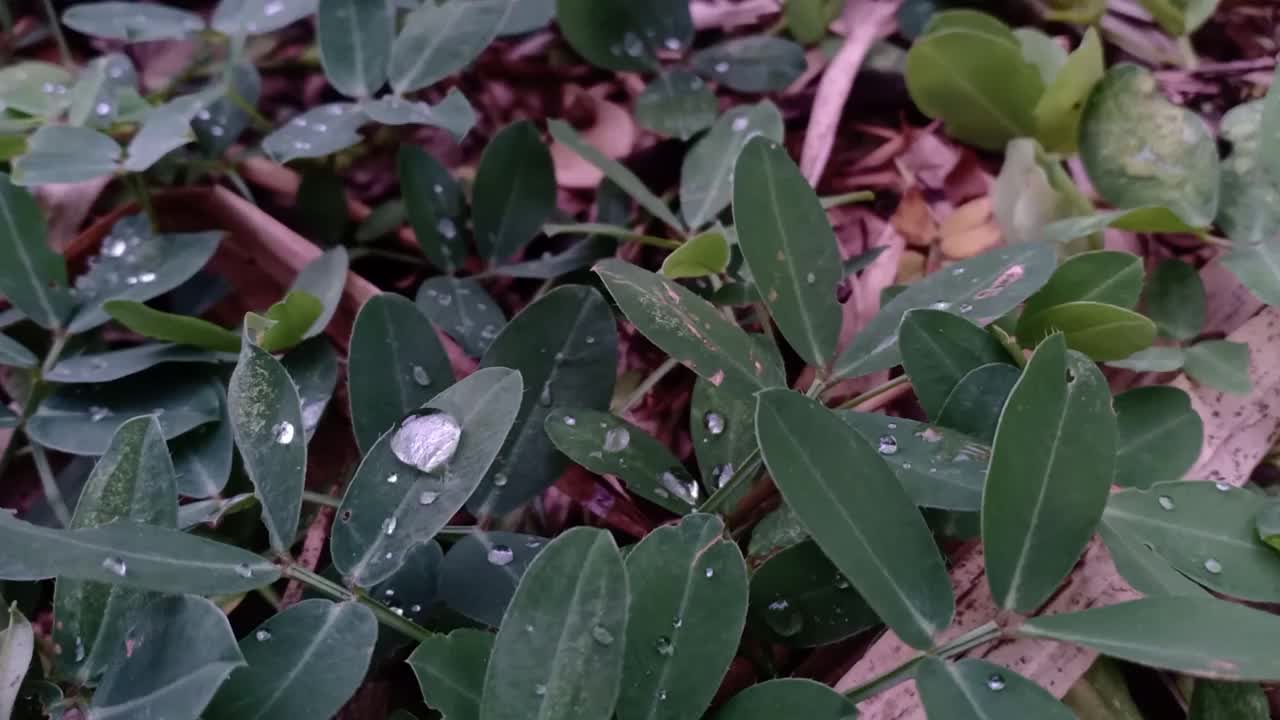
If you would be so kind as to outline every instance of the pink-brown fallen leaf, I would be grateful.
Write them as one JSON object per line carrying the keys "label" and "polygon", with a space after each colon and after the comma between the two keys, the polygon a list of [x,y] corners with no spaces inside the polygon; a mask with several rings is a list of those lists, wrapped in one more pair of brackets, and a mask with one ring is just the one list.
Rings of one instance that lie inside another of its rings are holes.
{"label": "pink-brown fallen leaf", "polygon": [[111,179],[108,174],[95,179],[73,183],[52,183],[39,186],[35,192],[37,200],[44,209],[47,220],[47,241],[56,252],[60,252],[68,247],[97,199]]}
{"label": "pink-brown fallen leaf", "polygon": [[[585,141],[609,158],[618,159],[630,154],[635,145],[638,131],[630,113],[618,104],[602,99],[594,99],[594,123],[588,128],[576,128]],[[603,177],[603,172],[564,145],[554,141],[550,149],[558,185],[566,188],[587,189],[596,187]],[[587,93],[582,97],[593,97]]]}

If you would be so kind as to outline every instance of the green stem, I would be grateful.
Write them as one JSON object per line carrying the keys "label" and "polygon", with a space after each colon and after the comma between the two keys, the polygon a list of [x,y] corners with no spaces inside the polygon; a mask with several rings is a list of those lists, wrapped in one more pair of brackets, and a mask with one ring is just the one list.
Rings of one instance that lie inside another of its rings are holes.
{"label": "green stem", "polygon": [[363,257],[377,257],[414,265],[423,266],[429,265],[425,259],[419,256],[413,254],[368,247],[360,247],[350,250],[350,259],[353,261]]}
{"label": "green stem", "polygon": [[281,597],[270,585],[255,588],[255,592],[277,612],[281,609]]}
{"label": "green stem", "polygon": [[303,491],[303,501],[311,503],[321,505],[333,508],[338,508],[341,504],[341,499],[333,497],[327,494],[310,491]]}
{"label": "green stem", "polygon": [[900,376],[893,378],[854,397],[838,406],[838,409],[846,409],[853,408],[877,397],[909,382],[909,378],[905,374]]}
{"label": "green stem", "polygon": [[918,664],[927,656],[932,656],[945,659],[957,656],[975,647],[999,638],[1002,632],[1000,627],[993,621],[960,635],[927,653],[918,654],[900,665],[885,672],[845,692],[845,696],[856,703],[894,686],[907,679]]}
{"label": "green stem", "polygon": [[51,0],[43,0],[44,9],[49,23],[50,31],[56,42],[63,65],[70,67],[74,65],[74,61],[68,45],[64,36],[61,30],[59,18]]}
{"label": "green stem", "polygon": [[434,636],[432,632],[399,615],[383,604],[359,591],[354,592],[300,565],[290,564],[283,568],[285,577],[298,581],[338,602],[358,602],[369,608],[380,623],[416,641],[421,642]]}
{"label": "green stem", "polygon": [[232,83],[228,83],[226,87],[226,97],[249,117],[256,129],[264,133],[268,133],[275,129],[274,125],[264,116],[259,111],[254,105],[246,100],[237,90]]}
{"label": "green stem", "polygon": [[864,191],[854,191],[833,196],[828,196],[820,198],[821,203],[824,209],[829,209],[849,204],[874,201],[876,195],[871,191],[862,190]]}
{"label": "green stem", "polygon": [[53,511],[60,524],[64,527],[70,526],[72,516],[62,496],[46,454],[44,448],[37,444],[28,434],[27,436],[33,459],[47,502]]}
{"label": "green stem", "polygon": [[749,482],[756,474],[763,463],[758,446],[744,460],[729,481],[716,490],[700,508],[701,512],[713,513],[725,511],[731,499],[735,497],[740,487]]}
{"label": "green stem", "polygon": [[668,358],[645,378],[640,383],[626,398],[616,411],[617,415],[623,415],[640,402],[657,383],[679,364],[674,358]]}
{"label": "green stem", "polygon": [[144,180],[141,175],[135,173],[131,173],[125,176],[126,183],[130,188],[148,220],[152,230],[158,230],[158,225],[157,216]]}
{"label": "green stem", "polygon": [[[53,337],[52,343],[39,372],[33,373],[33,380],[29,392],[18,421],[17,429],[24,430],[27,422],[38,407],[48,386],[43,379],[56,364],[66,346],[70,336],[61,331],[56,331]],[[17,451],[17,443],[11,439],[0,453],[0,477],[4,477],[5,471]]]}

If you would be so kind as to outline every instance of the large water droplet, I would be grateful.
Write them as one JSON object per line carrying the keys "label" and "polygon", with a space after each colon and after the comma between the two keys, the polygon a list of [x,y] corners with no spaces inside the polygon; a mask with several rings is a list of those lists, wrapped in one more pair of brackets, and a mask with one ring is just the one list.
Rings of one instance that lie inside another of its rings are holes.
{"label": "large water droplet", "polygon": [[235,568],[235,572],[239,577],[247,579],[251,578],[253,574],[252,569],[248,563],[240,563]]}
{"label": "large water droplet", "polygon": [[453,220],[447,217],[442,217],[437,223],[436,228],[440,235],[446,239],[453,239],[457,234],[457,229]]}
{"label": "large water droplet", "polygon": [[271,639],[272,635],[267,629],[260,629],[255,632],[255,639],[260,642],[265,642]]}
{"label": "large water droplet", "polygon": [[1218,491],[1223,492],[1228,492],[1232,490],[1233,486],[1227,483],[1222,482],[1215,483],[1215,487]]}
{"label": "large water droplet", "polygon": [[509,564],[514,558],[514,554],[509,546],[497,544],[490,548],[486,556],[489,563],[500,567]]}
{"label": "large water droplet", "polygon": [[800,632],[803,627],[804,618],[800,612],[791,606],[787,600],[779,599],[769,603],[765,617],[767,623],[780,637],[791,637]]}
{"label": "large water droplet", "polygon": [[1206,571],[1212,574],[1220,574],[1222,571],[1222,566],[1219,561],[1213,558],[1210,558],[1205,560],[1203,565]]}
{"label": "large water droplet", "polygon": [[288,421],[283,420],[272,426],[272,433],[274,441],[279,444],[286,445],[291,443],[294,438],[295,432],[294,426]]}
{"label": "large water droplet", "polygon": [[1006,686],[1006,682],[1003,676],[998,673],[994,673],[989,675],[986,681],[987,688],[997,692],[1003,690]]}
{"label": "large water droplet", "polygon": [[662,486],[671,493],[690,505],[695,505],[699,499],[700,491],[696,483],[682,479],[670,471],[664,471],[659,479]]}
{"label": "large water droplet", "polygon": [[1162,495],[1158,497],[1158,503],[1163,510],[1170,511],[1174,510],[1176,506],[1172,498],[1167,495]]}
{"label": "large water droplet", "polygon": [[877,450],[882,455],[892,455],[897,453],[899,448],[898,442],[893,435],[886,434],[879,437]]}
{"label": "large water droplet", "polygon": [[577,425],[577,419],[570,415],[564,415],[563,420],[564,424],[571,427]]}
{"label": "large water droplet", "polygon": [[429,375],[423,367],[419,365],[414,365],[412,369],[412,375],[415,382],[422,386],[426,386],[430,385],[431,380]]}
{"label": "large water droplet", "polygon": [[709,411],[704,414],[704,424],[708,432],[712,435],[719,435],[724,432],[726,425],[724,417],[715,411]]}
{"label": "large water droplet", "polygon": [[429,490],[425,490],[420,493],[418,501],[420,505],[428,506],[434,503],[439,498],[439,492]]}
{"label": "large water droplet", "polygon": [[946,310],[951,307],[951,303],[946,301],[938,301],[933,303],[929,306],[931,309],[940,310]]}
{"label": "large water droplet", "polygon": [[107,571],[119,577],[125,577],[127,574],[127,566],[125,561],[121,557],[112,556],[104,559],[101,565]]}
{"label": "large water droplet", "polygon": [[658,653],[665,657],[669,657],[673,655],[675,651],[674,645],[668,637],[663,636],[658,638],[655,646]]}
{"label": "large water droplet", "polygon": [[734,465],[726,463],[714,466],[712,470],[712,476],[717,488],[723,488],[730,480],[734,473]]}
{"label": "large water droplet", "polygon": [[442,412],[411,415],[402,422],[391,439],[391,450],[400,461],[415,467],[422,472],[430,473],[449,462],[457,450],[461,434],[461,427],[452,415]]}
{"label": "large water droplet", "polygon": [[704,576],[709,579],[714,577],[715,572],[713,568],[709,567],[705,569]]}
{"label": "large water droplet", "polygon": [[748,119],[744,116],[733,119],[731,126],[732,130],[736,132],[744,131],[748,125]]}
{"label": "large water droplet", "polygon": [[608,430],[605,435],[603,449],[608,452],[620,452],[624,450],[629,446],[630,438],[629,430],[621,425]]}
{"label": "large water droplet", "polygon": [[614,640],[613,634],[607,629],[601,625],[598,624],[592,627],[591,633],[594,640],[604,646],[608,646],[612,644]]}

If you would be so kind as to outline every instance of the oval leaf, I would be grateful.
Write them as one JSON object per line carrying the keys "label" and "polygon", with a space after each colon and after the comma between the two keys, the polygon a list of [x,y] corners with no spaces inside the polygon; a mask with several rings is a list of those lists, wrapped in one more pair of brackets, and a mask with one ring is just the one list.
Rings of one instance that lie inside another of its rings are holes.
{"label": "oval leaf", "polygon": [[1000,416],[1008,397],[1021,374],[1018,368],[1004,363],[983,365],[966,374],[948,396],[939,412],[937,420],[939,425],[957,430],[985,443],[993,443]]}
{"label": "oval leaf", "polygon": [[1247,344],[1221,340],[1206,340],[1185,349],[1185,371],[1200,384],[1227,392],[1242,395],[1249,393],[1252,387],[1252,381],[1250,375],[1250,349]]}
{"label": "oval leaf", "polygon": [[68,8],[62,15],[63,24],[79,32],[96,37],[133,43],[170,39],[182,39],[205,28],[204,20],[197,14],[159,4],[146,2],[84,2]]}
{"label": "oval leaf", "polygon": [[757,135],[779,143],[783,138],[783,121],[780,113],[772,103],[766,100],[754,105],[733,108],[720,117],[705,136],[697,141],[685,156],[681,167],[680,196],[681,213],[690,228],[698,228],[712,221],[731,201],[733,188],[730,180],[738,157],[748,140]]}
{"label": "oval leaf", "polygon": [[830,688],[813,680],[794,678],[770,680],[750,687],[732,697],[714,716],[714,720],[773,720],[787,716],[802,717],[808,720],[846,720],[857,715],[854,703]]}
{"label": "oval leaf", "polygon": [[761,93],[780,91],[786,88],[802,74],[807,66],[803,47],[792,41],[766,34],[731,39],[696,52],[690,58],[690,66],[703,77],[740,92]]}
{"label": "oval leaf", "polygon": [[117,380],[165,363],[208,363],[233,360],[236,356],[230,353],[219,353],[193,348],[160,343],[156,344],[147,344],[121,350],[79,355],[60,360],[47,374],[50,380],[61,383],[101,383]]}
{"label": "oval leaf", "polygon": [[1134,589],[1148,596],[1180,595],[1202,597],[1208,595],[1205,590],[1175,569],[1149,545],[1144,543],[1136,536],[1122,529],[1120,523],[1114,523],[1105,512],[1098,528],[1099,534],[1105,544],[1118,572]]}
{"label": "oval leaf", "polygon": [[546,538],[509,532],[492,531],[470,533],[451,547],[441,567],[440,596],[445,605],[465,617],[492,627],[499,626],[520,581],[529,566],[546,545]]}
{"label": "oval leaf", "polygon": [[399,34],[392,45],[388,72],[393,90],[399,95],[423,88],[464,68],[494,39],[515,5],[515,0],[470,0],[466,2],[424,3],[409,13]]}
{"label": "oval leaf", "polygon": [[302,291],[320,301],[322,311],[303,334],[304,339],[316,336],[324,332],[342,299],[348,274],[349,258],[347,251],[344,247],[335,247],[326,251],[306,264],[299,273],[290,287],[290,291]]}
{"label": "oval leaf", "polygon": [[650,70],[657,64],[656,54],[661,50],[678,51],[689,46],[693,39],[694,29],[688,4],[680,0],[660,0],[644,3],[636,3],[625,0],[558,0],[556,18],[565,38],[574,49],[592,64],[604,69],[623,71]]}
{"label": "oval leaf", "polygon": [[34,635],[31,624],[14,605],[7,609],[7,618],[5,630],[0,630],[0,717],[10,718],[20,693],[23,688],[23,680],[30,668],[35,646]]}
{"label": "oval leaf", "polygon": [[435,635],[424,640],[407,660],[415,675],[427,704],[440,712],[448,720],[478,720],[484,679],[494,641],[494,634],[462,627],[446,635]]}
{"label": "oval leaf", "polygon": [[473,217],[477,247],[481,256],[492,261],[500,261],[514,255],[529,242],[556,209],[556,180],[549,150],[543,143],[535,126],[530,121],[519,121],[501,129],[485,148],[478,166],[473,191]]}
{"label": "oval leaf", "polygon": [[368,119],[355,103],[331,103],[313,108],[297,116],[262,139],[262,149],[278,163],[286,163],[294,159],[323,157],[338,152],[361,142],[362,137],[357,131]]}
{"label": "oval leaf", "polygon": [[1099,361],[1123,359],[1150,346],[1156,336],[1156,326],[1151,320],[1138,313],[1118,306],[1094,302],[1070,302],[1052,307],[1036,315],[1029,328],[1025,328],[1019,323],[1019,342],[1025,345],[1033,345],[1051,333],[1061,333],[1068,347]]}
{"label": "oval leaf", "polygon": [[712,124],[716,118],[718,107],[715,95],[698,76],[686,70],[677,68],[656,77],[636,99],[635,110],[636,121],[642,126],[660,135],[672,136],[685,141]]}
{"label": "oval leaf", "polygon": [[74,305],[67,286],[67,274],[64,259],[48,247],[45,222],[39,207],[30,192],[13,184],[7,175],[0,174],[0,278],[0,292],[12,305],[47,330],[61,328]]}
{"label": "oval leaf", "polygon": [[1205,320],[1207,300],[1204,286],[1197,271],[1187,263],[1172,258],[1162,261],[1152,272],[1145,291],[1145,313],[1156,323],[1161,335],[1181,340],[1189,340],[1199,334]]}
{"label": "oval leaf", "polygon": [[963,317],[944,311],[928,309],[913,309],[904,314],[899,330],[899,343],[903,366],[910,379],[914,393],[929,417],[937,419],[949,396],[969,373],[981,366],[994,363],[1009,364],[1011,359],[1008,352],[993,336]]}
{"label": "oval leaf", "polygon": [[964,511],[977,511],[981,505],[981,497],[991,449],[961,433],[902,418],[852,411],[839,412],[840,417],[857,431],[867,443],[875,446],[917,506]]}
{"label": "oval leaf", "polygon": [[781,641],[792,647],[814,647],[837,642],[879,624],[879,619],[849,582],[813,542],[800,542],[769,557],[752,574],[750,584],[750,598],[753,617],[761,618],[765,626]]}
{"label": "oval leaf", "polygon": [[922,704],[931,715],[957,720],[1016,720],[1029,717],[1046,720],[1073,720],[1076,715],[1040,686],[1013,671],[981,660],[971,658],[951,662],[927,656],[915,671],[915,680]]}
{"label": "oval leaf", "polygon": [[1165,386],[1137,387],[1114,397],[1114,405],[1117,417],[1117,452],[1115,484],[1145,489],[1156,483],[1180,480],[1195,463],[1200,454],[1204,433],[1204,425],[1198,413],[1193,409],[1189,395],[1180,388]]}
{"label": "oval leaf", "polygon": [[479,283],[469,278],[456,278],[442,275],[427,279],[419,288],[415,302],[420,311],[457,342],[470,357],[481,357],[506,323],[506,318],[501,308]]}
{"label": "oval leaf", "polygon": [[224,490],[230,476],[234,451],[234,438],[226,408],[225,390],[218,386],[219,404],[218,419],[171,440],[169,446],[174,466],[178,493],[187,497],[204,498],[217,496]]}
{"label": "oval leaf", "polygon": [[134,332],[149,338],[225,352],[239,352],[240,340],[236,334],[222,327],[198,318],[155,310],[140,302],[129,300],[110,300],[103,304],[103,309],[110,317]]}
{"label": "oval leaf", "polygon": [[670,279],[696,278],[717,275],[725,271],[731,259],[731,249],[723,233],[716,231],[709,231],[697,235],[685,241],[665,258],[660,269],[662,275]]}
{"label": "oval leaf", "polygon": [[316,32],[321,61],[327,79],[339,92],[352,97],[367,97],[377,91],[384,83],[395,30],[395,17],[392,3],[355,0],[319,0],[316,21]]}
{"label": "oval leaf", "polygon": [[430,155],[416,146],[405,144],[400,147],[397,157],[397,166],[408,219],[420,246],[430,262],[441,270],[451,272],[461,266],[468,252],[465,236],[460,231],[464,211],[462,191],[448,170]]}

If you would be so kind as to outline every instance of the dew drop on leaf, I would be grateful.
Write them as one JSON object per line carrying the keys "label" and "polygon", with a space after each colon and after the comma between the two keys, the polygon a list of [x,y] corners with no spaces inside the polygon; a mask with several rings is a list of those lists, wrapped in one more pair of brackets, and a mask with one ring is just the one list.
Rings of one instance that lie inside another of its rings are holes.
{"label": "dew drop on leaf", "polygon": [[658,638],[655,646],[658,654],[668,658],[673,655],[675,651],[674,645],[669,638],[663,636]]}
{"label": "dew drop on leaf", "polygon": [[398,474],[393,473],[386,478],[386,482],[390,484],[396,484],[398,481]]}
{"label": "dew drop on leaf", "polygon": [[238,576],[247,579],[252,577],[252,568],[246,563],[241,563],[236,566],[235,571]]}
{"label": "dew drop on leaf", "polygon": [[1163,510],[1170,511],[1175,510],[1175,504],[1172,498],[1166,495],[1162,495],[1158,497],[1158,503]]}
{"label": "dew drop on leaf", "polygon": [[109,416],[111,412],[108,408],[100,406],[89,406],[89,418],[91,422],[98,422]]}
{"label": "dew drop on leaf", "polygon": [[707,411],[704,416],[704,424],[708,432],[712,435],[719,435],[724,432],[726,425],[724,417],[715,411]]}
{"label": "dew drop on leaf", "polygon": [[258,629],[255,634],[255,639],[260,642],[265,642],[271,639],[272,635],[267,629]]}
{"label": "dew drop on leaf", "polygon": [[534,691],[535,695],[541,697],[545,695],[547,691],[546,685],[541,683],[536,685]]}
{"label": "dew drop on leaf", "polygon": [[576,418],[570,415],[566,415],[563,419],[564,424],[571,427],[576,425]]}
{"label": "dew drop on leaf", "polygon": [[898,442],[894,436],[886,434],[879,437],[877,450],[882,455],[892,455],[897,453],[899,448]]}
{"label": "dew drop on leaf", "polygon": [[544,384],[540,392],[538,399],[539,404],[544,407],[550,407],[552,403],[552,396],[549,382]]}
{"label": "dew drop on leaf", "polygon": [[630,436],[627,427],[619,426],[608,430],[605,435],[603,447],[605,451],[614,453],[623,451],[629,446]]}
{"label": "dew drop on leaf", "polygon": [[411,415],[402,421],[391,440],[391,450],[399,460],[425,473],[430,473],[449,462],[456,452],[461,434],[461,427],[451,414],[440,412]]}
{"label": "dew drop on leaf", "polygon": [[1233,486],[1227,483],[1220,482],[1215,483],[1215,487],[1218,491],[1223,492],[1228,492],[1232,490]]}
{"label": "dew drop on leaf", "polygon": [[[447,217],[442,217],[437,223],[436,228],[440,235],[446,239],[452,239],[456,237],[457,233],[457,229],[453,220]],[[445,294],[440,297],[448,297]],[[446,301],[440,304],[448,304]]]}
{"label": "dew drop on leaf", "polygon": [[698,503],[700,492],[696,483],[683,480],[670,471],[664,471],[659,478],[661,485],[668,491],[688,504],[693,505]]}
{"label": "dew drop on leaf", "polygon": [[729,72],[730,67],[729,63],[725,61],[720,61],[714,65],[714,72],[722,74]]}
{"label": "dew drop on leaf", "polygon": [[494,475],[493,482],[496,487],[504,487],[508,484],[509,480],[508,476],[504,473],[498,473]]}
{"label": "dew drop on leaf", "polygon": [[986,685],[990,690],[999,692],[1004,689],[1006,685],[1006,682],[1003,676],[997,673],[993,673],[986,679]]}
{"label": "dew drop on leaf", "polygon": [[612,644],[614,640],[612,633],[607,629],[601,625],[598,624],[592,627],[591,633],[594,640],[604,646],[608,646]]}
{"label": "dew drop on leaf", "polygon": [[102,563],[102,567],[109,572],[120,577],[125,577],[127,574],[127,567],[126,562],[121,558],[113,556],[104,559]]}
{"label": "dew drop on leaf", "polygon": [[423,367],[419,365],[414,365],[412,371],[412,375],[415,382],[421,386],[426,386],[430,385],[431,380],[429,375]]}
{"label": "dew drop on leaf", "polygon": [[291,443],[295,434],[294,426],[288,421],[281,421],[272,427],[272,434],[275,442],[282,445],[286,445]]}
{"label": "dew drop on leaf", "polygon": [[398,522],[396,516],[392,516],[383,521],[383,533],[388,536],[393,535],[397,527]]}
{"label": "dew drop on leaf", "polygon": [[491,564],[500,567],[508,565],[514,558],[514,552],[506,545],[497,544],[490,548],[487,554],[487,561]]}
{"label": "dew drop on leaf", "polygon": [[714,577],[715,572],[713,568],[709,567],[704,572],[705,577],[709,579]]}
{"label": "dew drop on leaf", "polygon": [[951,307],[951,303],[946,301],[938,301],[933,303],[929,306],[931,309],[940,310],[946,310]]}
{"label": "dew drop on leaf", "polygon": [[1212,574],[1220,574],[1222,571],[1222,567],[1219,561],[1213,558],[1210,558],[1205,560],[1203,565],[1206,571]]}

